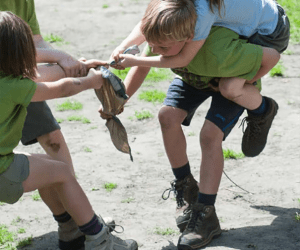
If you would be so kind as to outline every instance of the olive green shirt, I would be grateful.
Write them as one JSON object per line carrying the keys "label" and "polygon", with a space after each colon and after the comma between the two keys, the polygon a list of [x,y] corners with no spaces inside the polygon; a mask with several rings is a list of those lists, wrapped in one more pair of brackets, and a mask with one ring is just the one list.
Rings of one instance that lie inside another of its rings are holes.
{"label": "olive green shirt", "polygon": [[30,27],[33,33],[33,35],[40,35],[40,30],[35,11],[35,5],[34,0],[0,0],[0,10],[3,11],[10,11],[24,20]]}

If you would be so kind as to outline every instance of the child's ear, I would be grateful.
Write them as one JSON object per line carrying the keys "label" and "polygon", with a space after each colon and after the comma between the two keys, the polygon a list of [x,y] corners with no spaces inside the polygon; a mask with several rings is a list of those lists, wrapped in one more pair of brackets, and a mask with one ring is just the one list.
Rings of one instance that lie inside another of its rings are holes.
{"label": "child's ear", "polygon": [[187,39],[187,42],[189,42],[193,40],[194,36],[194,35],[193,33],[190,37],[190,38]]}

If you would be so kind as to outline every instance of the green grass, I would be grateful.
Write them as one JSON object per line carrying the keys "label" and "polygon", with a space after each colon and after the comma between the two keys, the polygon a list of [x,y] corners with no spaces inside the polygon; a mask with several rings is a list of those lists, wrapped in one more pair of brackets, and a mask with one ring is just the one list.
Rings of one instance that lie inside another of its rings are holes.
{"label": "green grass", "polygon": [[19,228],[17,232],[19,233],[17,234],[21,234],[26,233],[26,230],[23,228]]}
{"label": "green grass", "polygon": [[300,215],[297,211],[295,215],[295,220],[298,222],[300,222]]}
{"label": "green grass", "polygon": [[61,37],[57,35],[55,35],[51,33],[52,34],[48,34],[43,36],[44,40],[50,43],[63,43],[64,41],[65,40]]}
{"label": "green grass", "polygon": [[108,8],[110,6],[107,4],[103,4],[102,7],[104,9]]}
{"label": "green grass", "polygon": [[154,234],[166,236],[171,235],[176,235],[180,233],[178,231],[171,228],[166,228],[156,227],[153,231]]}
{"label": "green grass", "polygon": [[80,121],[84,124],[88,124],[92,122],[87,118],[82,116],[74,115],[73,115],[66,118],[68,119],[66,120],[71,121]]}
{"label": "green grass", "polygon": [[61,118],[56,118],[56,120],[59,124],[63,122],[65,120]]}
{"label": "green grass", "polygon": [[15,233],[14,235],[14,233],[9,231],[7,226],[2,224],[0,224],[0,248],[1,250],[2,246],[6,246],[8,242],[14,242]]}
{"label": "green grass", "polygon": [[17,244],[17,248],[21,248],[32,244],[32,236],[30,237],[28,237],[25,239],[20,240]]}
{"label": "green grass", "polygon": [[38,191],[36,189],[36,192],[35,190],[31,196],[34,201],[40,201],[41,199],[41,197]]}
{"label": "green grass", "polygon": [[281,60],[276,64],[276,66],[271,69],[269,73],[271,77],[279,76],[283,76],[284,75],[285,67],[284,68],[283,64]]}
{"label": "green grass", "polygon": [[104,185],[104,189],[105,188],[107,192],[111,192],[112,190],[117,188],[117,184],[113,183],[105,183]]}
{"label": "green grass", "polygon": [[240,159],[245,157],[246,156],[242,153],[238,153],[230,149],[223,149],[223,155],[225,160],[228,159]]}
{"label": "green grass", "polygon": [[150,111],[144,110],[142,111],[135,111],[135,115],[134,115],[137,120],[142,120],[152,118],[154,116]]}
{"label": "green grass", "polygon": [[136,199],[132,197],[129,197],[129,198],[122,200],[121,203],[130,203],[134,201]]}
{"label": "green grass", "polygon": [[291,43],[300,43],[300,1],[298,0],[278,0],[277,2],[284,8],[286,12],[290,22],[291,28],[290,30],[291,34]]}
{"label": "green grass", "polygon": [[93,151],[89,148],[87,147],[85,147],[84,150],[85,152],[89,152],[89,153]]}
{"label": "green grass", "polygon": [[154,102],[163,103],[164,100],[166,96],[165,92],[157,90],[146,90],[148,91],[143,91],[138,95],[138,99],[143,100],[150,102],[156,103]]}
{"label": "green grass", "polygon": [[[166,80],[171,80],[173,76],[173,74],[171,70],[170,69],[160,68],[151,68],[151,69],[145,79],[145,81],[158,82]],[[126,68],[125,70],[120,70],[112,69],[112,72],[117,75],[117,76],[123,80],[124,80],[130,68]]]}
{"label": "green grass", "polygon": [[66,101],[62,103],[57,105],[56,108],[57,111],[61,111],[74,110],[81,110],[83,108],[83,104],[82,104],[79,102],[75,100],[66,100]]}

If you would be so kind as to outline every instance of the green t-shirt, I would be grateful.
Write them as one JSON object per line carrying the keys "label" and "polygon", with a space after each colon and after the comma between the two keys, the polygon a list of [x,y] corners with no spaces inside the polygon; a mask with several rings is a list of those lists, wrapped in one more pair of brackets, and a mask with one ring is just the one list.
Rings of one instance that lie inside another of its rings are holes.
{"label": "green t-shirt", "polygon": [[22,131],[27,113],[27,108],[35,92],[37,84],[31,80],[26,78],[18,77],[6,76],[4,73],[0,72],[0,174],[6,170],[9,166],[13,160],[13,150],[18,144],[22,136]]}
{"label": "green t-shirt", "polygon": [[[202,89],[207,88],[210,80],[219,77],[237,77],[250,80],[256,75],[261,66],[263,52],[261,46],[248,43],[246,40],[240,39],[238,34],[227,28],[214,26],[216,27],[212,27],[211,31],[203,46],[192,60],[187,67],[170,69],[187,83],[198,89]],[[152,57],[151,49],[152,48],[148,47],[147,55]],[[260,82],[258,87],[260,88]]]}
{"label": "green t-shirt", "polygon": [[10,11],[24,20],[30,27],[33,33],[33,35],[40,35],[40,30],[35,11],[35,5],[34,0],[0,0],[0,10],[3,11]]}

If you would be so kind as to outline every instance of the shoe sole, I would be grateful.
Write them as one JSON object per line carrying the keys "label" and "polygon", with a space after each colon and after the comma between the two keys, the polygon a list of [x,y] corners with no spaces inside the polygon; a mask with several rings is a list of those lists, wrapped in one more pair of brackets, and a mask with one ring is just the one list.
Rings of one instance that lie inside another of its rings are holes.
{"label": "shoe sole", "polygon": [[190,246],[186,245],[178,245],[178,250],[197,250],[205,246],[210,243],[213,239],[217,238],[221,235],[222,231],[220,227],[219,227],[211,233],[207,239],[207,240],[204,241],[200,244]]}

